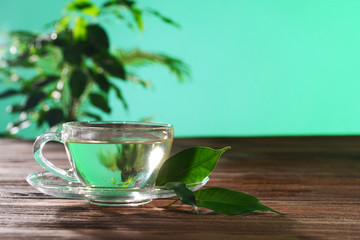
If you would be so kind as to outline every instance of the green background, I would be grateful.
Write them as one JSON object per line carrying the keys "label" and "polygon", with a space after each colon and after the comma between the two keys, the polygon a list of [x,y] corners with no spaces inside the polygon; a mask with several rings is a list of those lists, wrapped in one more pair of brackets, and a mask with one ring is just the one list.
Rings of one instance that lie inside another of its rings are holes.
{"label": "green background", "polygon": [[[360,86],[360,1],[356,0],[217,0],[206,1],[173,0],[140,1],[140,6],[150,6],[180,23],[182,27],[180,30],[164,24],[156,18],[145,17],[146,30],[140,34],[126,29],[117,23],[109,22],[107,28],[111,33],[111,44],[128,48],[137,46],[150,51],[161,52],[178,57],[191,66],[192,78],[181,84],[166,70],[160,67],[148,67],[141,70],[141,75],[153,80],[154,88],[149,90],[130,83],[125,83],[121,85],[130,106],[129,112],[123,110],[121,104],[112,97],[111,103],[114,108],[113,114],[103,116],[108,120],[136,120],[153,115],[153,121],[174,123],[177,137],[194,136],[244,136],[360,134],[359,92]],[[14,29],[43,30],[44,24],[59,17],[62,9],[67,1],[55,1],[35,0],[27,1],[13,0],[0,2],[0,29]],[[11,116],[4,110],[7,104],[17,99],[10,99],[6,101],[0,101],[1,116],[0,129],[3,130]],[[44,130],[24,130],[25,137],[33,136]],[[2,84],[0,90],[7,88]]]}

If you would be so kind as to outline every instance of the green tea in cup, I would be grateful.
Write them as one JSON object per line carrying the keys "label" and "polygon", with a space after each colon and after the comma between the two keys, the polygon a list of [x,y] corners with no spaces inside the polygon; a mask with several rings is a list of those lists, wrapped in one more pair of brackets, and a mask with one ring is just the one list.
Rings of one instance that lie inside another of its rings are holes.
{"label": "green tea in cup", "polygon": [[[46,133],[37,138],[34,144],[34,151],[35,159],[47,170],[69,181],[80,182],[86,186],[97,187],[145,188],[154,186],[157,174],[164,161],[169,157],[173,139],[174,128],[171,124],[136,122],[75,122],[63,123],[62,132]],[[72,169],[66,171],[55,166],[44,157],[41,150],[47,141],[58,141],[64,143],[65,147]]]}

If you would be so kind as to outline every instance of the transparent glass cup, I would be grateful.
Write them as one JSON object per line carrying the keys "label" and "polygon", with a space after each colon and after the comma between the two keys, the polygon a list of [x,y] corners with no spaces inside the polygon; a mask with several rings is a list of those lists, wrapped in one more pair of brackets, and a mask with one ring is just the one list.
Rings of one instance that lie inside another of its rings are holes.
{"label": "transparent glass cup", "polygon": [[[143,122],[116,122],[90,121],[88,122],[70,122],[62,124],[62,131],[45,133],[37,138],[33,147],[35,158],[42,167],[60,177],[65,179],[70,182],[79,182],[85,186],[91,187],[110,188],[144,188],[153,187],[155,183],[157,174],[164,161],[169,157],[173,140],[174,128],[171,124]],[[42,151],[45,144],[50,141],[57,141],[64,144],[71,167],[68,171],[56,166],[44,157]]]}

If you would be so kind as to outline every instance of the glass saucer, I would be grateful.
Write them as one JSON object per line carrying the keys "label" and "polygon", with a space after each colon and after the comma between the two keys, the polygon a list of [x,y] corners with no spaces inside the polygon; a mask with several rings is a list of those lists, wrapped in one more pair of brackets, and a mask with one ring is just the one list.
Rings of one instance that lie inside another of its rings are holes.
{"label": "glass saucer", "polygon": [[[177,195],[172,190],[168,190],[164,187],[138,188],[102,187],[88,187],[76,182],[71,182],[57,176],[49,172],[32,173],[26,178],[27,182],[36,189],[43,193],[63,198],[82,199],[86,200],[90,203],[99,205],[114,206],[135,206],[145,204],[150,202],[154,199],[161,198],[169,198]],[[203,181],[195,183],[187,184],[188,188],[195,192],[206,184],[209,179],[207,176]]]}

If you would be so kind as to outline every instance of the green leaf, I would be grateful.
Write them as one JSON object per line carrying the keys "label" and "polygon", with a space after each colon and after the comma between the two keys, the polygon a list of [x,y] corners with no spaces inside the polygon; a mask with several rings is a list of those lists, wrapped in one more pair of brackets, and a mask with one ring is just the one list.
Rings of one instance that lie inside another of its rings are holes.
{"label": "green leaf", "polygon": [[92,46],[98,49],[103,49],[107,50],[108,49],[110,45],[107,33],[106,32],[100,25],[88,25],[87,27],[87,31],[88,41]]}
{"label": "green leaf", "polygon": [[81,46],[77,44],[70,44],[72,45],[68,45],[64,46],[63,51],[63,56],[66,61],[73,65],[80,65],[82,62],[83,58],[82,53],[83,55],[83,51],[82,46]]}
{"label": "green leaf", "polygon": [[185,204],[192,206],[197,213],[198,213],[195,196],[193,192],[189,189],[188,189],[184,183],[180,182],[170,182],[166,183],[165,187],[170,190],[173,190],[182,202]]}
{"label": "green leaf", "polygon": [[92,7],[84,8],[82,11],[82,13],[87,14],[85,15],[95,16],[99,15],[100,11],[98,7],[94,5],[90,6]]}
{"label": "green leaf", "polygon": [[47,84],[55,82],[57,80],[59,80],[59,76],[53,76],[49,75],[51,76],[43,76],[37,79],[36,82],[34,82],[31,86],[33,89],[40,88],[47,85]]}
{"label": "green leaf", "polygon": [[73,32],[69,30],[65,30],[58,33],[57,37],[53,42],[54,45],[59,47],[62,51],[63,58],[64,60],[72,65],[81,65],[83,61],[84,50],[85,46],[84,42],[78,42],[74,41],[73,36]]}
{"label": "green leaf", "polygon": [[53,44],[60,47],[64,47],[68,45],[72,44],[73,40],[73,33],[69,30],[65,30],[65,29],[63,30],[58,32],[57,37],[57,38],[53,40]]}
{"label": "green leaf", "polygon": [[69,80],[69,85],[71,93],[73,97],[78,99],[84,92],[86,88],[88,80],[86,75],[82,70],[77,68],[72,73]]}
{"label": "green leaf", "polygon": [[60,19],[60,20],[56,22],[56,32],[61,32],[65,30],[67,28],[68,28],[71,18],[70,16],[64,16],[64,17]]}
{"label": "green leaf", "polygon": [[142,18],[142,11],[139,9],[135,8],[131,8],[131,12],[136,23],[139,29],[139,30],[143,30],[144,28],[144,26]]}
{"label": "green leaf", "polygon": [[67,10],[80,10],[91,7],[92,3],[89,2],[89,0],[76,0],[74,1],[69,3],[66,7]]}
{"label": "green leaf", "polygon": [[45,120],[45,118],[46,110],[45,112],[42,108],[41,110],[37,112],[37,119],[36,121],[37,127],[41,127],[43,124]]}
{"label": "green leaf", "polygon": [[166,23],[171,25],[177,28],[181,28],[180,24],[177,23],[171,19],[162,15],[161,13],[157,11],[152,9],[148,9],[147,11],[151,14],[153,14],[155,16],[159,18]]}
{"label": "green leaf", "polygon": [[88,112],[86,112],[82,113],[86,116],[90,117],[98,121],[101,121],[102,119],[100,115],[99,117],[99,115]]}
{"label": "green leaf", "polygon": [[99,15],[100,12],[98,7],[87,0],[75,0],[74,2],[70,2],[67,6],[66,9],[70,11],[79,11],[86,15],[95,16]]}
{"label": "green leaf", "polygon": [[40,72],[45,74],[46,75],[56,75],[60,74],[59,68],[59,64],[63,61],[62,52],[57,48],[51,47],[47,47],[43,49],[46,53],[46,55],[42,57],[38,58],[40,59],[36,61],[36,66],[39,71]]}
{"label": "green leaf", "polygon": [[231,216],[244,214],[255,211],[259,211],[280,213],[264,205],[255,197],[248,194],[227,189],[223,188],[214,187],[212,188],[202,189],[194,192],[196,198],[196,202],[198,207],[205,207],[213,210],[218,213]]}
{"label": "green leaf", "polygon": [[11,89],[8,90],[2,93],[0,93],[0,98],[4,98],[12,96],[19,94],[23,93],[22,92],[17,90]]}
{"label": "green leaf", "polygon": [[118,99],[122,102],[123,106],[126,110],[128,109],[128,105],[125,99],[122,94],[120,89],[114,84],[110,83],[110,84],[112,88],[112,90],[113,88]]}
{"label": "green leaf", "polygon": [[34,67],[34,63],[30,62],[27,57],[26,55],[26,57],[22,56],[20,56],[15,59],[9,60],[5,62],[11,67],[17,67],[32,68]]}
{"label": "green leaf", "polygon": [[15,113],[19,113],[23,111],[24,111],[24,106],[19,105],[17,104],[13,104],[15,105],[11,105],[9,109],[9,112]]}
{"label": "green leaf", "polygon": [[163,54],[159,54],[150,52],[146,52],[138,49],[134,49],[130,51],[118,50],[116,52],[120,57],[122,61],[126,66],[130,65],[139,66],[146,65],[150,63],[154,63],[162,65],[167,68],[178,78],[179,82],[181,82],[190,76],[190,71],[188,66],[180,60]]}
{"label": "green leaf", "polygon": [[63,111],[59,108],[53,108],[46,112],[43,117],[44,117],[44,120],[48,123],[50,127],[55,126],[55,125],[64,121],[64,115]]}
{"label": "green leaf", "polygon": [[178,78],[179,82],[183,82],[184,78],[186,78],[190,76],[190,71],[188,66],[180,60],[166,55],[164,54],[159,54],[159,56],[163,59],[162,64],[169,68],[170,71]]}
{"label": "green leaf", "polygon": [[226,147],[222,149],[216,150],[206,147],[194,147],[182,151],[176,154],[167,160],[163,165],[160,170],[157,178],[156,185],[161,186],[165,185],[168,182],[175,182],[192,183],[201,181],[205,178],[212,172],[215,167],[218,160],[223,153],[231,147]]}
{"label": "green leaf", "polygon": [[25,105],[23,109],[25,111],[33,108],[39,104],[46,96],[47,95],[43,92],[33,92],[27,99]]}
{"label": "green leaf", "polygon": [[87,27],[86,29],[87,23],[85,19],[81,17],[77,17],[75,21],[75,23],[73,35],[75,40],[78,41],[83,41],[87,39]]}
{"label": "green leaf", "polygon": [[108,1],[104,3],[103,3],[102,7],[106,7],[119,6],[125,6],[130,8],[131,7],[135,4],[135,2],[130,0],[111,0],[109,1]]}
{"label": "green leaf", "polygon": [[10,37],[17,39],[18,39],[22,42],[26,42],[35,41],[35,40],[38,36],[35,34],[31,32],[25,31],[13,31],[8,33]]}
{"label": "green leaf", "polygon": [[106,76],[100,73],[96,73],[94,72],[90,69],[88,69],[93,79],[100,88],[100,89],[106,93],[108,93],[110,88],[110,84],[108,78],[107,80]]}
{"label": "green leaf", "polygon": [[94,93],[92,93],[89,95],[90,101],[95,107],[96,107],[107,113],[110,113],[111,111],[110,106],[109,108],[107,100],[102,96],[102,95]]}
{"label": "green leaf", "polygon": [[103,53],[101,54],[97,54],[93,56],[93,59],[95,63],[108,73],[113,76],[124,80],[126,77],[125,70],[121,62],[113,56],[108,53]]}

